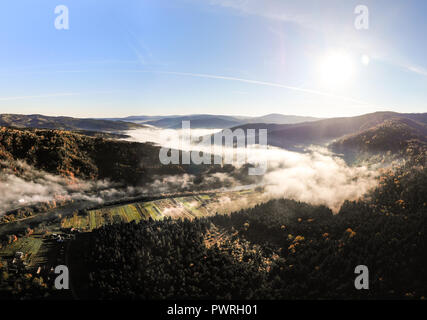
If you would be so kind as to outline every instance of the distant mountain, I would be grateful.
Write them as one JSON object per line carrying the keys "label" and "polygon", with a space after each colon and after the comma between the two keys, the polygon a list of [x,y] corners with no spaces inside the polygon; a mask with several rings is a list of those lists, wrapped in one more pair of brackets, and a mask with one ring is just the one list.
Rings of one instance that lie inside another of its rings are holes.
{"label": "distant mountain", "polygon": [[249,123],[261,123],[284,124],[290,124],[306,122],[319,120],[319,118],[300,116],[276,114],[271,114],[259,117],[237,116],[216,115],[204,114],[195,114],[193,115],[189,115],[181,116],[177,115],[163,116],[132,116],[124,118],[112,118],[107,120],[118,120],[150,125],[162,128],[174,129],[181,128],[182,124],[182,121],[191,121],[191,128],[203,128],[210,129],[214,128],[221,129],[229,128]]}
{"label": "distant mountain", "polygon": [[221,128],[228,128],[242,124],[242,122],[237,119],[233,117],[225,116],[203,115],[191,115],[187,116],[182,116],[170,118],[164,118],[159,120],[153,121],[148,121],[144,123],[161,128],[177,129],[182,127],[182,121],[191,121],[191,128],[204,128],[208,129]]}
{"label": "distant mountain", "polygon": [[43,128],[47,129],[70,130],[102,131],[121,131],[145,127],[143,125],[121,121],[115,121],[100,119],[84,119],[68,117],[54,117],[35,114],[35,115],[4,114],[3,114],[0,114],[0,126],[14,127],[19,128]]}
{"label": "distant mountain", "polygon": [[283,124],[294,124],[298,123],[316,121],[321,119],[319,118],[303,116],[288,115],[278,114],[267,114],[269,115],[247,119],[248,123],[262,123]]}
{"label": "distant mountain", "polygon": [[[129,122],[138,123],[143,123],[149,121],[154,121],[158,120],[169,117],[167,116],[127,116],[129,117],[119,118],[102,118],[102,120],[119,121]],[[170,116],[173,117],[178,117],[176,116]]]}
{"label": "distant mountain", "polygon": [[406,159],[413,160],[419,164],[425,164],[427,157],[427,124],[412,120],[409,118],[393,118],[386,120],[382,123],[371,128],[358,133],[349,135],[339,139],[331,144],[330,148],[335,152],[344,154],[348,160],[352,161],[365,155],[383,155],[398,156]]}
{"label": "distant mountain", "polygon": [[316,121],[297,124],[270,124],[258,123],[248,124],[237,127],[247,129],[251,128],[258,129],[268,129],[268,143],[271,145],[285,148],[293,150],[299,150],[303,147],[312,144],[325,144],[348,135],[359,133],[372,128],[381,124],[387,120],[396,119],[405,119],[412,122],[414,127],[417,124],[422,126],[427,124],[427,114],[403,114],[392,112],[378,112],[360,116],[340,118],[333,118]]}

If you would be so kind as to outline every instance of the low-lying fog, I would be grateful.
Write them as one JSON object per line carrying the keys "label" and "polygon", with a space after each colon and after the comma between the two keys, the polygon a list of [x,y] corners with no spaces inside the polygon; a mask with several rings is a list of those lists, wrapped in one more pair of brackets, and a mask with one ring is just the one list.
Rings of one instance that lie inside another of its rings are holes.
{"label": "low-lying fog", "polygon": [[[267,171],[261,176],[254,176],[246,181],[264,186],[266,199],[273,197],[284,197],[315,204],[325,204],[336,212],[346,199],[353,200],[360,197],[376,184],[377,171],[366,167],[350,167],[340,158],[332,154],[327,149],[312,147],[305,153],[297,153],[273,147],[266,149],[250,146],[246,148],[227,148],[222,150],[223,154],[245,154],[248,163],[267,162]],[[139,188],[120,188],[106,181],[89,182],[73,179],[72,184],[68,179],[46,173],[35,169],[23,163],[19,163],[24,173],[18,177],[12,172],[5,170],[0,176],[0,215],[7,211],[36,203],[60,200],[85,200],[97,203],[109,200],[138,195],[142,193],[153,192],[164,193],[182,191],[191,191],[195,189],[231,188],[242,185],[243,178],[224,173],[216,173],[197,178],[188,174],[177,176],[163,176],[154,181],[151,185]],[[183,130],[165,130],[154,128],[127,131],[129,141],[145,142],[149,141],[168,148],[176,148],[187,151],[196,150],[212,153],[211,146],[195,145],[185,141],[181,141]],[[212,134],[221,130],[203,129],[191,129],[192,137],[199,137]],[[247,170],[242,173],[248,174]]]}
{"label": "low-lying fog", "polygon": [[104,180],[92,181],[86,181],[74,178],[72,179],[50,174],[36,169],[21,161],[16,162],[17,169],[22,173],[17,177],[11,169],[5,169],[0,175],[0,215],[8,211],[21,207],[35,204],[48,202],[54,205],[54,202],[73,200],[81,200],[99,204],[105,201],[118,199],[122,197],[140,194],[141,190],[133,187],[119,188],[114,184]]}
{"label": "low-lying fog", "polygon": [[[377,170],[364,166],[352,167],[347,165],[345,161],[325,148],[312,146],[306,149],[307,153],[298,153],[270,146],[266,149],[255,146],[248,146],[248,148],[228,148],[222,150],[223,154],[245,154],[248,163],[256,164],[265,162],[268,164],[266,173],[259,178],[258,183],[263,185],[268,196],[289,198],[314,204],[325,204],[336,212],[344,201],[358,199],[376,184]],[[151,141],[161,146],[189,151],[198,150],[209,153],[213,153],[211,146],[202,146],[197,143],[189,143],[182,139],[184,130],[165,130],[154,128],[127,131],[130,141],[146,142]],[[221,131],[220,129],[191,129],[191,134],[194,139]],[[192,182],[187,176],[181,182],[188,186]],[[221,179],[228,182],[235,179],[224,175]],[[168,186],[170,181],[166,181],[164,187]],[[175,176],[169,180],[175,180]]]}

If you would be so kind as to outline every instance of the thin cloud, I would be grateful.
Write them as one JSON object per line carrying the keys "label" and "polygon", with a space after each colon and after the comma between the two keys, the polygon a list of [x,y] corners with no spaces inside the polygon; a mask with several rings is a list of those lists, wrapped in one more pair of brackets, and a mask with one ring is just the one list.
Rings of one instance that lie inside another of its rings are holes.
{"label": "thin cloud", "polygon": [[417,74],[424,76],[427,76],[427,70],[423,68],[416,66],[407,66],[406,68],[410,71]]}
{"label": "thin cloud", "polygon": [[73,96],[80,95],[80,93],[55,93],[53,94],[45,94],[29,96],[25,96],[5,97],[0,97],[0,101],[5,101],[22,100],[40,98],[60,97],[67,96]]}
{"label": "thin cloud", "polygon": [[141,61],[137,60],[129,60],[109,59],[105,59],[103,60],[82,61],[74,62],[67,62],[55,64],[34,65],[30,65],[24,66],[14,69],[14,72],[21,71],[26,71],[36,69],[46,69],[58,67],[79,66],[93,65],[112,64],[137,64]]}
{"label": "thin cloud", "polygon": [[194,73],[177,72],[157,71],[138,71],[136,72],[153,73],[175,75],[195,77],[201,78],[234,81],[258,85],[280,88],[294,91],[316,95],[342,100],[362,105],[371,105],[369,103],[349,97],[342,96],[320,91],[298,87],[285,85],[273,82],[260,81],[227,76],[206,74]]}
{"label": "thin cloud", "polygon": [[382,56],[378,55],[374,57],[377,60],[384,62],[393,67],[398,68],[401,70],[423,76],[427,76],[427,70],[423,67],[413,64],[411,62],[400,59],[396,59],[392,57],[386,56]]}
{"label": "thin cloud", "polygon": [[60,93],[44,94],[28,96],[24,96],[4,97],[0,97],[0,101],[5,101],[24,100],[42,98],[67,97],[65,96],[77,96],[87,94],[109,94],[113,93],[122,92],[121,90],[109,90],[107,91],[97,91],[81,93],[76,92],[74,93]]}
{"label": "thin cloud", "polygon": [[[220,80],[233,81],[257,85],[279,88],[314,95],[321,96],[353,103],[358,105],[371,106],[375,106],[370,103],[350,97],[332,94],[331,93],[299,87],[286,85],[278,83],[240,78],[236,77],[199,73],[193,73],[169,71],[143,70],[110,70],[110,72],[129,73],[149,73],[171,75],[194,77],[199,78]],[[11,97],[0,98],[0,101],[18,100],[34,98],[43,98],[61,96],[79,95],[81,93],[62,93],[58,94],[53,94],[33,96]],[[78,72],[82,73],[89,72],[93,72],[93,70],[68,70],[64,71],[55,71],[57,73],[65,72],[63,73]]]}
{"label": "thin cloud", "polygon": [[279,10],[274,2],[268,1],[246,0],[209,0],[209,4],[216,6],[233,9],[245,14],[252,15],[256,15],[264,17],[269,19],[290,22],[296,23],[302,26],[307,27],[313,27],[311,22],[313,19],[312,17],[306,14],[305,15],[296,13],[295,5],[291,3],[287,3],[287,10]]}

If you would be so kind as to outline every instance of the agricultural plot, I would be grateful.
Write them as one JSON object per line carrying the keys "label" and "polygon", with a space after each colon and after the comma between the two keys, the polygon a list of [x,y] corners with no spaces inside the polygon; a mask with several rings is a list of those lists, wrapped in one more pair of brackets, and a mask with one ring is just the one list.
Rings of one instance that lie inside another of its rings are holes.
{"label": "agricultural plot", "polygon": [[205,202],[201,199],[196,196],[192,197],[188,197],[180,198],[177,199],[182,205],[184,207],[191,217],[188,217],[191,219],[195,217],[199,217],[209,216],[210,212],[205,208]]}
{"label": "agricultural plot", "polygon": [[90,231],[105,225],[117,223],[128,223],[133,221],[137,222],[151,218],[155,220],[159,220],[163,218],[162,212],[154,202],[148,202],[144,203],[136,203],[125,205],[105,208],[89,211],[87,215],[84,216],[75,214],[75,216],[64,218],[61,223],[61,228],[77,228],[83,231]]}
{"label": "agricultural plot", "polygon": [[248,190],[244,190],[238,191],[238,194],[242,195],[254,193],[254,191],[250,189]]}
{"label": "agricultural plot", "polygon": [[29,264],[31,264],[33,259],[35,258],[43,242],[42,236],[32,236],[30,237],[26,237],[20,238],[14,242],[0,249],[0,257],[3,259],[10,259],[14,257],[16,252],[22,252],[24,255],[24,260]]}
{"label": "agricultural plot", "polygon": [[31,267],[36,266],[49,265],[53,267],[58,264],[54,263],[57,261],[59,253],[59,245],[55,241],[51,241],[43,240],[43,242],[40,248],[36,254],[33,257],[29,266]]}
{"label": "agricultural plot", "polygon": [[62,228],[78,228],[84,230],[88,229],[89,221],[89,217],[75,214],[72,216],[62,220],[61,225]]}
{"label": "agricultural plot", "polygon": [[199,195],[162,199],[146,202],[140,202],[98,209],[89,211],[86,216],[75,215],[71,217],[64,218],[61,223],[62,228],[78,228],[84,231],[90,231],[104,225],[116,223],[128,223],[133,221],[137,222],[148,219],[159,220],[169,217],[173,219],[192,219],[209,216],[219,213],[226,214],[241,208],[250,206],[262,202],[262,194],[253,190],[239,191],[214,193],[207,195]]}
{"label": "agricultural plot", "polygon": [[162,212],[158,207],[159,203],[156,204],[156,201],[152,201],[152,202],[143,203],[142,205],[144,209],[148,212],[149,216],[150,217],[154,220],[161,220],[163,217]]}

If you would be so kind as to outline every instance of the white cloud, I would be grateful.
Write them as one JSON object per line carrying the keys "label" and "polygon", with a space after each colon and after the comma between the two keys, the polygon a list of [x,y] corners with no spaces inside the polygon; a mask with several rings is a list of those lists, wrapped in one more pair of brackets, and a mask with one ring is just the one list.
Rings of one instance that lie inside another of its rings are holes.
{"label": "white cloud", "polygon": [[209,4],[229,8],[234,9],[244,14],[257,15],[270,19],[282,21],[293,22],[307,27],[312,26],[313,19],[311,15],[307,14],[307,12],[303,13],[298,10],[299,5],[297,1],[280,2],[268,0],[258,1],[260,0],[209,0]]}
{"label": "white cloud", "polygon": [[51,94],[45,94],[29,96],[24,96],[4,97],[0,97],[0,101],[4,101],[23,100],[39,98],[47,98],[56,97],[73,96],[80,95],[80,93],[55,93]]}
{"label": "white cloud", "polygon": [[410,71],[423,76],[427,76],[427,70],[421,67],[417,66],[407,66],[406,68]]}

